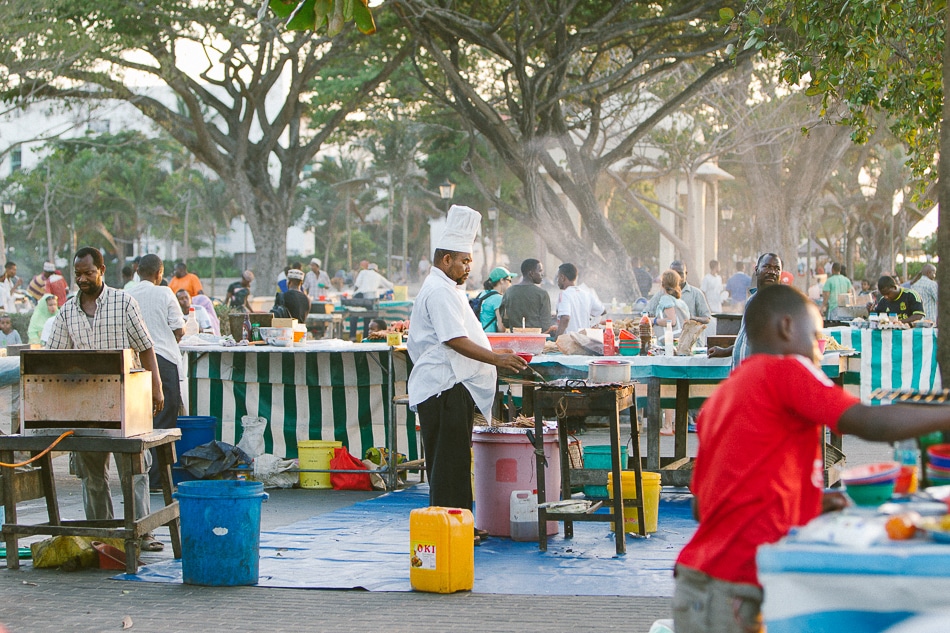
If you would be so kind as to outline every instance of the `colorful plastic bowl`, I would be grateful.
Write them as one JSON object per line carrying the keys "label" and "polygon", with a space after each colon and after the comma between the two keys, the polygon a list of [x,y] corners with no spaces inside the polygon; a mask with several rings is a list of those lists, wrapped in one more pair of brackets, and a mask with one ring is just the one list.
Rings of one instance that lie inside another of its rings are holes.
{"label": "colorful plastic bowl", "polygon": [[927,451],[929,460],[931,465],[950,470],[950,444],[939,444],[928,447]]}
{"label": "colorful plastic bowl", "polygon": [[895,481],[870,484],[846,484],[846,492],[856,505],[863,506],[877,506],[889,501],[893,495],[895,487]]}
{"label": "colorful plastic bowl", "polygon": [[896,479],[900,472],[900,464],[897,462],[881,462],[845,469],[841,474],[841,479],[846,485],[857,484],[866,484],[883,483],[889,480],[892,481]]}

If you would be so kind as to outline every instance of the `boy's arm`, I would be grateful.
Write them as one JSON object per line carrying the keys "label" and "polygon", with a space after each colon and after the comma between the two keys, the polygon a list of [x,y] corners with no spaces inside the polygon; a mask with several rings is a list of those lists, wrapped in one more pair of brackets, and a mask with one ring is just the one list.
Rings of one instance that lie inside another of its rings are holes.
{"label": "boy's arm", "polygon": [[867,440],[887,442],[918,437],[937,430],[950,430],[950,407],[935,406],[931,407],[898,404],[874,407],[857,404],[845,410],[838,422],[838,430],[842,433],[852,434]]}

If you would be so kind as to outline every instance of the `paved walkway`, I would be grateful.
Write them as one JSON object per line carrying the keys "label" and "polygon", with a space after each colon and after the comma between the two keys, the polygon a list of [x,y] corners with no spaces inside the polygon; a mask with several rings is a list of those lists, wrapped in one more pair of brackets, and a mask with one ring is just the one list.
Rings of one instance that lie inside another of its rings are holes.
{"label": "paved walkway", "polygon": [[[238,588],[210,588],[182,585],[109,581],[114,572],[91,570],[72,572],[26,568],[10,571],[0,562],[0,621],[13,633],[122,631],[124,618],[130,618],[132,632],[248,632],[358,631],[427,633],[468,630],[489,633],[548,633],[562,631],[618,631],[646,633],[655,619],[669,617],[669,598],[564,597],[470,594],[375,593],[356,591]],[[267,530],[339,508],[367,498],[375,493],[298,490],[273,490],[262,512],[262,529]],[[81,518],[82,507],[78,481],[59,471],[57,480],[64,518]],[[890,455],[888,447],[846,437],[845,448],[849,465],[877,461]],[[30,521],[42,521],[45,515],[43,504],[33,502],[21,506]],[[593,429],[581,437],[586,444],[606,443],[599,429]],[[172,556],[168,545],[164,553],[143,555],[143,561]],[[65,471],[65,457],[56,458],[57,470]],[[695,449],[695,436],[690,437],[691,454]],[[167,533],[157,535],[167,542]]]}

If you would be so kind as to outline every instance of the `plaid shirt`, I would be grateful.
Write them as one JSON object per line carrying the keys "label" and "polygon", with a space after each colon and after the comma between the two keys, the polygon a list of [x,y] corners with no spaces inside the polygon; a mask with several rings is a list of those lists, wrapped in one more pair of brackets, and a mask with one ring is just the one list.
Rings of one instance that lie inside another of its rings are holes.
{"label": "plaid shirt", "polygon": [[138,353],[152,348],[153,344],[140,312],[138,304],[128,293],[103,285],[103,289],[96,301],[96,311],[92,327],[79,304],[79,294],[69,299],[56,315],[47,347],[52,349],[111,350],[131,348]]}

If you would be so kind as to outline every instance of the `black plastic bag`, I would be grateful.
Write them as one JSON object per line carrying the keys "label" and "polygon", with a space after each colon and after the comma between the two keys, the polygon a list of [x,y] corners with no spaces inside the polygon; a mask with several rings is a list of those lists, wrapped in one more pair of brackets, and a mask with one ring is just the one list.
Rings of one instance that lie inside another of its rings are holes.
{"label": "black plastic bag", "polygon": [[251,466],[254,460],[238,447],[216,440],[196,447],[179,456],[181,465],[194,476],[200,479],[212,479],[232,468],[243,465]]}

